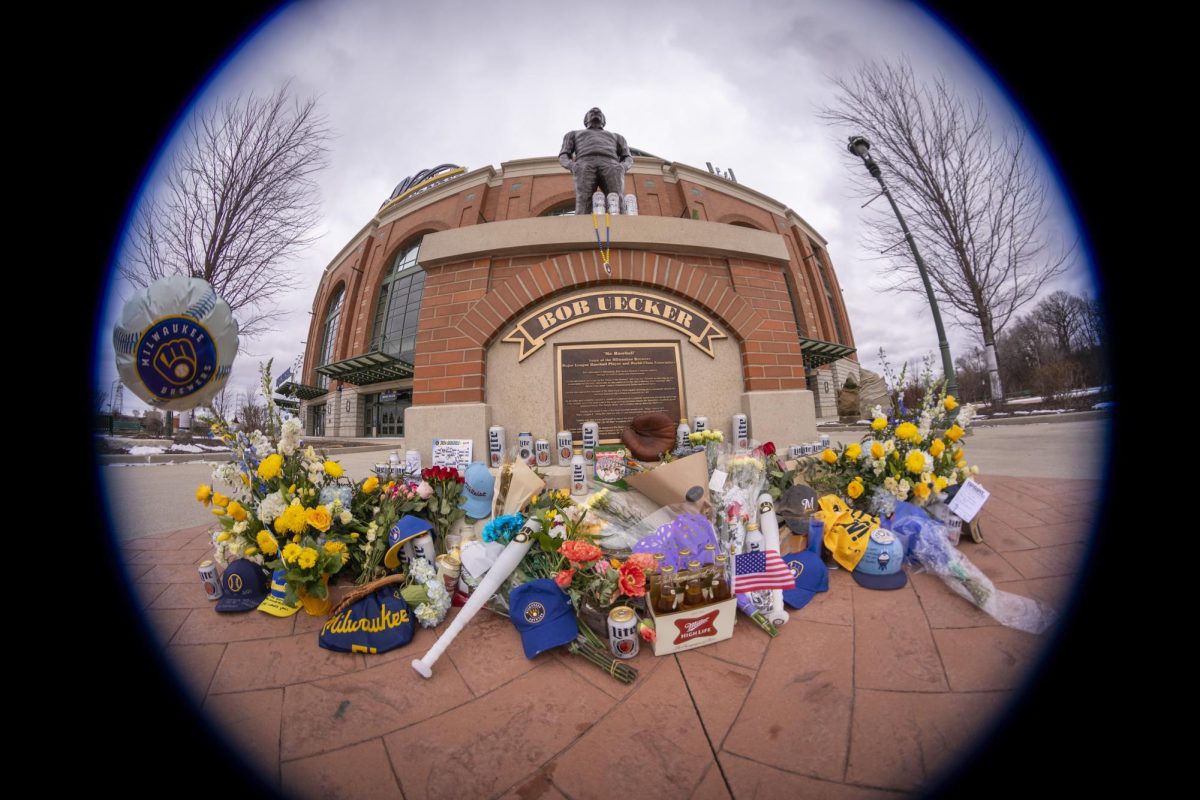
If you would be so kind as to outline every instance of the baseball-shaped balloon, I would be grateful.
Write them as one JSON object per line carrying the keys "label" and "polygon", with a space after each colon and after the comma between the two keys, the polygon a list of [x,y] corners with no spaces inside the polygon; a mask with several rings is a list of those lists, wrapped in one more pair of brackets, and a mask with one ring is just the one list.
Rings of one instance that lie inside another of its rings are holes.
{"label": "baseball-shaped balloon", "polygon": [[238,325],[228,304],[202,279],[172,275],[159,280],[138,292],[125,303],[119,323],[114,327],[113,336],[117,370],[123,383],[141,399],[157,408],[175,411],[185,411],[202,405],[219,392],[228,380],[238,348]]}

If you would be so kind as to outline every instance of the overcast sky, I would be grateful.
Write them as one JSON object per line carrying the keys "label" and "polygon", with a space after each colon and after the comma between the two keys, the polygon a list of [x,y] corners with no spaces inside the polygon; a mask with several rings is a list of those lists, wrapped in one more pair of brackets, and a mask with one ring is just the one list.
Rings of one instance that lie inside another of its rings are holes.
{"label": "overcast sky", "polygon": [[[831,128],[817,118],[817,110],[834,99],[830,77],[847,74],[866,59],[908,57],[921,77],[944,71],[964,95],[982,95],[997,126],[1025,123],[986,69],[941,25],[916,4],[880,0],[715,2],[703,0],[582,3],[540,2],[477,3],[464,0],[421,3],[346,0],[294,3],[280,12],[231,58],[197,101],[201,106],[251,91],[269,93],[290,77],[298,94],[315,94],[335,133],[329,167],[320,178],[322,210],[321,239],[294,262],[295,287],[283,302],[290,314],[275,331],[241,347],[229,386],[244,391],[255,384],[258,361],[274,356],[276,376],[304,349],[313,294],[323,270],[347,241],[367,223],[400,179],[446,161],[472,169],[520,158],[556,155],[565,131],[580,127],[584,111],[597,104],[606,112],[609,129],[623,134],[632,147],[703,169],[705,162],[735,170],[738,180],[793,209],[825,237],[844,295],[861,363],[877,371],[881,344],[894,364],[937,352],[937,340],[924,300],[884,292],[876,254],[862,246],[863,212],[850,182],[857,167],[844,158],[847,131]],[[117,282],[109,298],[97,382],[106,391],[116,374],[109,333],[132,289]],[[1054,230],[1066,242],[1077,238],[1075,223],[1048,168]],[[1074,270],[1045,289],[1094,293],[1092,274],[1081,258]],[[955,357],[976,343],[974,333],[951,326],[950,345]],[[127,389],[124,409],[145,408]]]}

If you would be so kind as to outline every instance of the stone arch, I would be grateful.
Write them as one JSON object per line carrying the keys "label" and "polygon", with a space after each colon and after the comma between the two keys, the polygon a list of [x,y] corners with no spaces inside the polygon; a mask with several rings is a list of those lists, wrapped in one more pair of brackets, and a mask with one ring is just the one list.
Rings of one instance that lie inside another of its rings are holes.
{"label": "stone arch", "polygon": [[503,332],[506,326],[529,308],[555,296],[579,289],[614,284],[637,285],[682,298],[711,314],[721,322],[741,344],[753,338],[764,318],[726,282],[712,278],[701,270],[666,256],[643,251],[613,250],[611,259],[612,276],[605,274],[599,255],[593,251],[554,256],[518,272],[469,307],[460,324],[460,332],[471,339],[475,346],[485,348]]}
{"label": "stone arch", "polygon": [[553,194],[535,205],[531,207],[530,217],[540,217],[547,211],[557,206],[562,205],[569,201],[574,205],[575,194],[573,189]]}
{"label": "stone arch", "polygon": [[758,221],[756,221],[750,217],[739,213],[731,213],[722,216],[714,221],[718,223],[736,225],[762,231],[768,230]]}

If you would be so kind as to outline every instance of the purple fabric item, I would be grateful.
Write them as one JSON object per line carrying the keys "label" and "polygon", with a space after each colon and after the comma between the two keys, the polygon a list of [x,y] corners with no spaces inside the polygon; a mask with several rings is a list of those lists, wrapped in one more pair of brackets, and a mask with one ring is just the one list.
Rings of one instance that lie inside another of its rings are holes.
{"label": "purple fabric item", "polygon": [[717,535],[710,522],[705,516],[697,514],[685,514],[677,517],[671,522],[658,528],[655,533],[638,541],[632,551],[652,554],[665,553],[664,563],[679,569],[678,551],[685,548],[690,549],[694,557],[698,557],[703,551],[705,544],[718,544]]}

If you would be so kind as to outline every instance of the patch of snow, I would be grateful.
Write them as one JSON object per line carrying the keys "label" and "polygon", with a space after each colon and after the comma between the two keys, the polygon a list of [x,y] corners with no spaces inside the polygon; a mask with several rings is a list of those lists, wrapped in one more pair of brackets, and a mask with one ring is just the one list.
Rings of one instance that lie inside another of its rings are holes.
{"label": "patch of snow", "polygon": [[161,454],[165,452],[164,448],[160,447],[140,446],[135,446],[130,449],[129,454],[137,456],[144,455],[152,455]]}
{"label": "patch of snow", "polygon": [[[1061,414],[1067,411],[1064,409],[1042,409],[1032,411],[1031,413],[1036,415],[1055,414]],[[1024,412],[1017,412],[1020,413],[1026,413]]]}
{"label": "patch of snow", "polygon": [[1094,404],[1092,407],[1093,410],[1100,410],[1114,408],[1116,407],[1116,402],[1110,401]]}
{"label": "patch of snow", "polygon": [[1011,412],[997,412],[992,415],[994,417],[1004,417],[1011,416]]}

